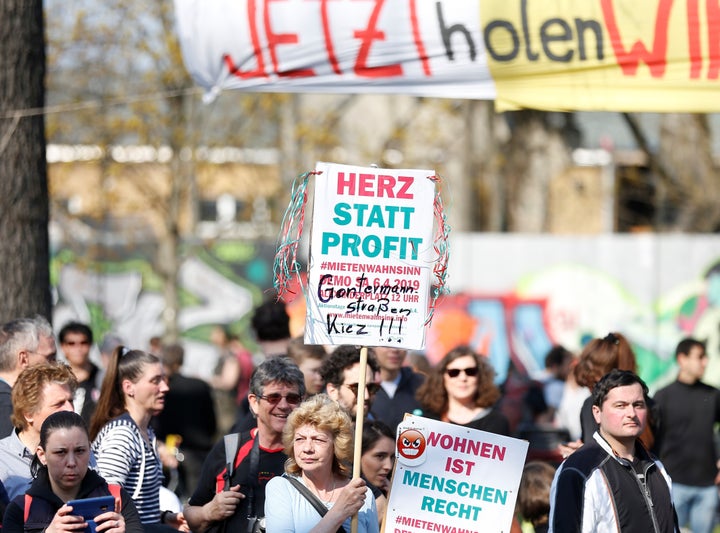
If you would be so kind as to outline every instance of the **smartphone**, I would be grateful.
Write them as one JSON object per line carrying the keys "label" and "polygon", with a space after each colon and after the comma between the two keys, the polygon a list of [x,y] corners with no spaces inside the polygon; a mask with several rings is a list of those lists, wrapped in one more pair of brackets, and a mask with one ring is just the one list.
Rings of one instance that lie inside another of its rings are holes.
{"label": "smartphone", "polygon": [[67,504],[73,508],[71,515],[82,516],[88,525],[84,533],[95,533],[96,529],[95,517],[109,511],[114,511],[115,507],[115,499],[112,495],[104,496],[68,501]]}

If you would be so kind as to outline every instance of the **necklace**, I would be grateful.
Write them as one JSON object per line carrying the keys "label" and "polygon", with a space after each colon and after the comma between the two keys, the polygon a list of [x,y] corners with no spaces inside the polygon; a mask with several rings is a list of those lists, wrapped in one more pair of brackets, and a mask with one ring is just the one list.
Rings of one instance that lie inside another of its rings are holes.
{"label": "necklace", "polygon": [[[330,499],[328,500],[324,500],[320,495],[319,490],[315,489],[315,491],[317,495],[321,502],[327,506],[333,502],[334,498],[334,491],[336,487],[336,479],[337,478],[333,477],[333,483],[332,488],[330,492]],[[326,491],[326,495],[327,493],[329,491]]]}

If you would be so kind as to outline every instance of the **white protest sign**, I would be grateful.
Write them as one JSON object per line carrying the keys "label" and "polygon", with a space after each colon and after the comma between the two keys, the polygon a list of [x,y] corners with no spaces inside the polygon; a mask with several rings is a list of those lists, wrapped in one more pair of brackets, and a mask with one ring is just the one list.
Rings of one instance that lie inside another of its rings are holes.
{"label": "white protest sign", "polygon": [[384,529],[385,533],[420,533],[428,531],[440,531],[446,533],[506,533],[510,531],[520,481],[529,443],[521,440],[416,416],[409,416],[397,427],[396,464],[389,496]]}
{"label": "white protest sign", "polygon": [[435,172],[430,170],[403,170],[353,166],[319,162],[316,167],[314,202],[308,283],[305,340],[308,344],[387,346],[420,349],[424,348],[431,275],[434,260],[433,245],[433,205],[435,194]]}

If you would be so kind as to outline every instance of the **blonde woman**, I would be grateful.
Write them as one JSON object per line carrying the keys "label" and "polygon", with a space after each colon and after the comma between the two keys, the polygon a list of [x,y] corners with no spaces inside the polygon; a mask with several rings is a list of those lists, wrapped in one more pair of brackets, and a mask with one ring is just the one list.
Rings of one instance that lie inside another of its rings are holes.
{"label": "blonde woman", "polygon": [[[351,517],[358,514],[358,533],[377,533],[379,529],[376,505],[372,492],[361,478],[350,480],[350,466],[353,454],[353,426],[349,417],[339,405],[324,394],[319,394],[304,402],[289,417],[283,433],[283,441],[288,458],[285,476],[271,479],[266,486],[266,493],[273,495],[265,501],[266,530],[273,533],[335,533],[339,531],[350,531]],[[310,502],[311,498],[319,502],[320,510]],[[303,495],[302,490],[310,491],[308,496]]]}

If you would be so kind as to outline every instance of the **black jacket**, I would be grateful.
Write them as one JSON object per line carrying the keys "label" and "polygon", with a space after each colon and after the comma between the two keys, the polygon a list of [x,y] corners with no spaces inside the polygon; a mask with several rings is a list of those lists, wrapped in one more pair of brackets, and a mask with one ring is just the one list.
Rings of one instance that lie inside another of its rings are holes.
{"label": "black jacket", "polygon": [[[24,520],[25,504],[25,495],[19,495],[9,504],[6,510],[3,522],[2,533],[42,533],[51,522],[57,510],[65,504],[52,490],[46,469],[42,468],[26,493],[33,498],[27,521]],[[111,494],[107,484],[99,475],[92,470],[88,470],[82,482],[76,499],[107,495]],[[122,515],[125,521],[125,533],[143,533],[143,527],[131,496],[121,489]]]}
{"label": "black jacket", "polygon": [[423,415],[422,407],[416,398],[416,393],[421,384],[424,382],[425,376],[415,372],[409,367],[402,367],[400,370],[400,380],[396,391],[392,399],[381,387],[372,401],[370,412],[372,418],[386,423],[394,432],[406,413],[418,415]]}
{"label": "black jacket", "polygon": [[644,449],[638,440],[635,461],[631,462],[616,456],[607,442],[596,432],[592,439],[569,457],[559,468],[551,488],[550,532],[563,533],[587,533],[597,531],[616,531],[624,533],[671,533],[679,531],[670,492],[669,479],[661,464]]}
{"label": "black jacket", "polygon": [[153,419],[152,424],[159,439],[164,440],[171,434],[179,434],[182,438],[181,448],[192,450],[208,453],[215,443],[215,435],[217,428],[216,417],[211,388],[206,382],[198,378],[188,377],[181,374],[173,374],[168,381],[170,390],[166,393],[164,409]]}

